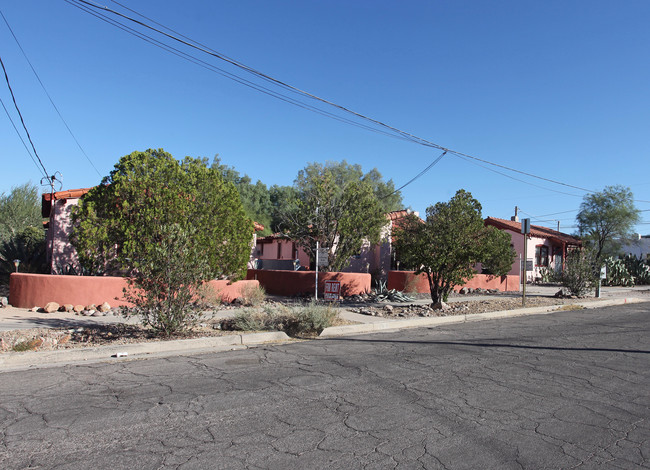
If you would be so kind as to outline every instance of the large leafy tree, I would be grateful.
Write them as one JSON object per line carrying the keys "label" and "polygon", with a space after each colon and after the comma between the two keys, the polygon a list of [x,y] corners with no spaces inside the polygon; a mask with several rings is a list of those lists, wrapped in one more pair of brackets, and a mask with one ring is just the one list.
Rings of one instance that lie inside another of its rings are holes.
{"label": "large leafy tree", "polygon": [[397,256],[400,262],[415,269],[416,274],[425,273],[428,277],[432,302],[446,301],[454,286],[461,285],[477,274],[473,267],[476,263],[482,263],[484,268],[495,275],[504,275],[511,269],[515,254],[510,245],[511,239],[507,233],[490,226],[485,227],[481,212],[481,205],[470,193],[460,189],[450,201],[437,203],[426,210],[426,222],[413,215],[408,216],[395,232]]}
{"label": "large leafy tree", "polygon": [[392,179],[385,181],[379,171],[375,168],[364,174],[362,168],[359,164],[350,164],[344,160],[340,162],[329,161],[324,164],[318,163],[311,163],[299,172],[294,185],[297,190],[304,193],[310,189],[318,178],[325,172],[331,175],[335,184],[340,188],[345,188],[349,183],[360,182],[367,183],[376,198],[381,209],[385,212],[395,211],[403,209],[402,197],[400,192],[395,190]]}
{"label": "large leafy tree", "polygon": [[578,225],[579,234],[595,249],[595,263],[599,261],[604,254],[615,254],[620,240],[628,236],[639,219],[639,213],[634,204],[633,194],[629,188],[619,185],[605,187],[603,191],[586,195],[581,203],[580,210],[576,217]]}
{"label": "large leafy tree", "polygon": [[317,240],[321,247],[328,249],[329,266],[325,269],[332,271],[338,271],[346,267],[351,256],[359,253],[365,239],[375,244],[379,241],[382,227],[387,224],[383,209],[374,192],[371,184],[362,178],[343,180],[337,177],[337,172],[327,167],[312,164],[300,173],[296,181],[294,197],[284,203],[286,212],[282,215],[282,225],[288,236],[304,249],[314,260]]}
{"label": "large leafy tree", "polygon": [[45,249],[45,237],[42,223],[41,208],[38,188],[30,182],[13,187],[9,194],[0,194],[0,282],[6,282],[9,273],[13,272],[15,268],[13,260],[20,260],[19,272],[47,273],[47,267]]}
{"label": "large leafy tree", "polygon": [[0,194],[0,222],[0,242],[5,242],[24,231],[28,227],[36,227],[42,230],[42,224],[41,207],[38,189],[36,186],[30,183],[14,186],[9,194]]}
{"label": "large leafy tree", "polygon": [[244,214],[238,193],[233,184],[225,181],[217,171],[207,167],[204,160],[187,157],[180,163],[164,150],[151,150],[135,152],[120,159],[109,176],[87,194],[73,213],[74,228],[71,238],[83,267],[91,271],[128,274],[133,280],[132,288],[128,294],[146,323],[167,334],[184,329],[197,312],[196,301],[203,281],[222,276],[237,278],[245,274],[253,231],[252,221]]}
{"label": "large leafy tree", "polygon": [[270,192],[266,185],[259,180],[254,184],[251,178],[245,174],[242,176],[234,167],[223,164],[217,154],[212,164],[212,168],[218,172],[222,176],[224,180],[233,183],[238,190],[244,210],[247,216],[265,227],[259,235],[268,235],[272,233],[272,218],[273,208],[270,196]]}

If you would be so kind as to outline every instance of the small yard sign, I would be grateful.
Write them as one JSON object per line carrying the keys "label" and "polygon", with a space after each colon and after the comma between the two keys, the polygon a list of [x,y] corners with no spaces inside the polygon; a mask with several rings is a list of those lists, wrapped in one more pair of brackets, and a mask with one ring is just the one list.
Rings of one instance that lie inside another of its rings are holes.
{"label": "small yard sign", "polygon": [[324,300],[329,300],[334,301],[339,300],[340,290],[340,281],[325,281]]}
{"label": "small yard sign", "polygon": [[328,266],[329,264],[328,256],[329,252],[329,248],[326,247],[322,247],[318,249],[318,266],[321,267]]}

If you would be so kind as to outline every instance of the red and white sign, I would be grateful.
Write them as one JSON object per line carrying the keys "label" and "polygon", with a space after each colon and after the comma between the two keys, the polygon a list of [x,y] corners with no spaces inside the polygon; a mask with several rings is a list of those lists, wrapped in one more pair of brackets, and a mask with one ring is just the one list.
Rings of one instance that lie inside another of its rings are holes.
{"label": "red and white sign", "polygon": [[340,281],[325,281],[324,284],[325,285],[324,292],[324,300],[339,300],[340,290]]}

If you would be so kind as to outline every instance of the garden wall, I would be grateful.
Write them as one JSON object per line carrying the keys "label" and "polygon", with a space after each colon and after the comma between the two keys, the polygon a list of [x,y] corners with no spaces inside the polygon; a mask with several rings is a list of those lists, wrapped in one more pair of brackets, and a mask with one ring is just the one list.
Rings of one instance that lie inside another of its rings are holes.
{"label": "garden wall", "polygon": [[[123,299],[123,288],[127,286],[127,280],[121,277],[101,276],[76,276],[12,273],[10,277],[10,287],[9,302],[13,307],[23,308],[42,307],[47,303],[52,301],[59,304],[86,305],[92,304],[99,305],[104,302],[108,302],[112,306],[130,305]],[[241,290],[247,285],[260,285],[254,281],[240,281],[230,284],[226,280],[221,281],[214,280],[209,282],[216,294],[221,296],[223,301],[230,302],[241,295]]]}
{"label": "garden wall", "polygon": [[[429,286],[426,274],[423,273],[417,276],[413,271],[390,271],[388,274],[387,288],[402,291],[404,290],[412,292],[423,293],[430,293]],[[463,287],[471,288],[494,289],[501,291],[519,291],[519,275],[495,276],[482,274],[478,274],[462,286],[457,286],[453,289],[456,291]]]}
{"label": "garden wall", "polygon": [[[247,279],[252,280],[257,280],[267,293],[273,295],[291,296],[295,295],[308,294],[313,295],[315,287],[315,271],[291,271],[269,270],[248,270]],[[347,296],[369,292],[371,288],[371,275],[366,273],[328,272],[330,273],[319,273],[319,299],[324,291],[324,283],[326,280],[341,281],[341,296]]]}

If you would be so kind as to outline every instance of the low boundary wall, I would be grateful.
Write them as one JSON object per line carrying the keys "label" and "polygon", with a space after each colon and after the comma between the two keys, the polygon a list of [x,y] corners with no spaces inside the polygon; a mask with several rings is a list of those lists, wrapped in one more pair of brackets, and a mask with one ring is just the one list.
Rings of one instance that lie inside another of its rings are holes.
{"label": "low boundary wall", "polygon": [[[387,286],[388,289],[421,293],[429,293],[430,291],[427,277],[424,273],[417,275],[412,271],[389,271],[388,275]],[[492,276],[492,275],[478,274],[463,285],[454,287],[455,292],[459,290],[463,287],[471,288],[494,289],[501,291],[519,291],[519,275]]]}
{"label": "low boundary wall", "polygon": [[[273,295],[291,296],[296,295],[309,294],[313,295],[315,288],[315,271],[293,271],[271,270],[248,270],[247,277],[248,280],[257,280],[267,293]],[[324,282],[331,280],[341,282],[341,296],[347,296],[366,293],[370,291],[371,287],[371,275],[366,273],[328,272],[319,273],[319,299],[324,291]]]}
{"label": "low boundary wall", "polygon": [[[123,290],[127,285],[127,278],[107,276],[78,276],[12,273],[10,277],[10,287],[9,302],[12,306],[20,308],[42,307],[49,302],[55,302],[59,304],[86,305],[92,304],[99,305],[104,302],[108,302],[112,306],[126,306],[131,305],[123,299]],[[230,302],[241,295],[242,289],[248,285],[260,285],[255,281],[239,281],[232,283],[225,280],[213,280],[208,283],[217,295],[221,296],[223,301]]]}

